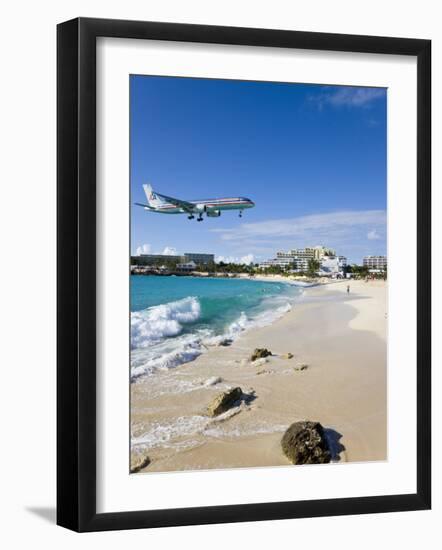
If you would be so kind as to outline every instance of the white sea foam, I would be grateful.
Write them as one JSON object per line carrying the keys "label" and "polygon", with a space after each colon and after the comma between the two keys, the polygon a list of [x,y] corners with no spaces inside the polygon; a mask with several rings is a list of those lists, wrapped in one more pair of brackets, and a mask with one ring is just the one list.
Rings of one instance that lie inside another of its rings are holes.
{"label": "white sea foam", "polygon": [[256,318],[251,321],[251,326],[256,327],[260,327],[267,326],[271,324],[275,321],[283,316],[292,309],[292,305],[288,302],[284,301],[281,305],[277,307],[273,307],[266,310],[259,314]]}
{"label": "white sea foam", "polygon": [[148,384],[143,385],[141,389],[148,400],[152,402],[159,397],[166,395],[175,395],[184,394],[197,391],[206,393],[206,395],[226,390],[231,387],[219,376],[213,376],[209,378],[195,378],[192,376],[187,377],[188,372],[183,372],[177,373],[172,370],[165,370],[160,377],[151,377]]}
{"label": "white sea foam", "polygon": [[292,307],[290,303],[284,300],[282,304],[278,306],[279,302],[276,298],[268,301],[267,307],[269,308],[249,318],[243,311],[240,316],[240,317],[229,325],[223,334],[205,338],[203,342],[207,346],[218,345],[223,341],[227,339],[235,340],[243,331],[270,325],[289,311],[290,311]]}
{"label": "white sea foam", "polygon": [[292,286],[305,287],[309,287],[318,286],[318,283],[314,282],[296,281],[290,281],[290,283]]}
{"label": "white sea foam", "polygon": [[233,428],[222,422],[241,412],[242,408],[238,406],[214,418],[201,415],[185,416],[161,423],[155,423],[150,426],[149,430],[138,436],[132,438],[131,442],[133,450],[142,448],[147,450],[160,447],[180,450],[201,444],[197,438],[200,434],[216,439],[227,438],[250,437],[259,434],[267,434],[286,431],[287,425],[255,424],[247,426]]}
{"label": "white sea foam", "polygon": [[218,384],[222,382],[222,378],[218,376],[213,376],[211,377],[205,381],[204,382],[204,386],[213,386]]}
{"label": "white sea foam", "polygon": [[131,345],[132,349],[149,346],[153,342],[160,340],[166,337],[176,336],[181,333],[183,324],[195,322],[200,316],[201,310],[200,305],[197,299],[193,297],[188,297],[181,300],[148,308],[144,310],[131,313]]}
{"label": "white sea foam", "polygon": [[166,340],[150,347],[143,347],[131,351],[131,381],[143,375],[150,374],[160,369],[170,369],[184,363],[192,361],[203,352],[202,341],[202,336],[198,334],[188,334],[182,335],[176,338]]}
{"label": "white sea foam", "polygon": [[162,424],[158,423],[153,423],[148,431],[137,437],[132,437],[132,447],[142,447],[148,449],[159,447],[173,447],[177,443],[175,439],[195,435],[202,432],[209,421],[208,417],[195,415],[195,416],[180,417],[168,422]]}
{"label": "white sea foam", "polygon": [[223,425],[210,427],[204,431],[205,435],[215,438],[228,438],[249,437],[253,437],[254,435],[263,434],[278,433],[283,432],[287,429],[288,425],[277,425],[264,424],[260,425],[254,425],[253,427],[235,428],[231,428]]}
{"label": "white sea foam", "polygon": [[135,380],[141,376],[151,374],[158,370],[170,369],[185,363],[191,362],[212,346],[216,346],[227,340],[233,341],[243,332],[250,329],[269,325],[292,309],[287,297],[274,297],[264,300],[262,306],[262,311],[249,318],[245,312],[241,312],[238,318],[227,326],[222,334],[215,334],[210,328],[194,330],[195,332],[182,334],[184,325],[197,321],[201,315],[201,309],[199,301],[194,297],[189,297],[181,300],[149,308],[145,310],[131,313],[131,381]]}
{"label": "white sea foam", "polygon": [[223,334],[217,335],[216,336],[210,335],[206,336],[203,341],[203,344],[207,346],[213,346],[218,345],[222,342],[226,340],[234,340],[240,333],[248,328],[249,324],[249,320],[247,316],[243,311],[238,318],[227,326]]}

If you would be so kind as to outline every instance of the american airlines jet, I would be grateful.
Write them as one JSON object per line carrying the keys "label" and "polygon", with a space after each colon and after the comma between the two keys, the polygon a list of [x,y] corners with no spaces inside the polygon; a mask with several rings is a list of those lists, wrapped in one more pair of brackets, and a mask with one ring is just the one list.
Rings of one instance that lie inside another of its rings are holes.
{"label": "american airlines jet", "polygon": [[187,214],[190,220],[195,218],[195,214],[198,214],[197,221],[202,221],[204,212],[208,217],[219,217],[224,210],[239,210],[239,215],[241,218],[243,210],[254,207],[254,202],[247,198],[242,197],[196,200],[187,201],[167,196],[154,191],[150,185],[146,184],[143,187],[147,200],[147,204],[135,203],[136,205],[141,206],[147,211],[168,214]]}

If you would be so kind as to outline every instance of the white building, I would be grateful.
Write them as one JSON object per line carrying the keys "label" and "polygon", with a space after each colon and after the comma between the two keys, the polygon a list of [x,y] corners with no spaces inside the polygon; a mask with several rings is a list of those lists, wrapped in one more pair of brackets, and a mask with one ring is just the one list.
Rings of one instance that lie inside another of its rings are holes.
{"label": "white building", "polygon": [[274,258],[276,259],[271,259],[264,261],[259,264],[259,268],[261,269],[265,269],[271,267],[278,267],[283,268],[283,269],[292,267],[293,261],[292,259],[280,258]]}
{"label": "white building", "polygon": [[260,269],[265,269],[269,267],[275,266],[283,268],[287,268],[296,271],[307,271],[311,260],[321,261],[325,257],[335,257],[336,252],[332,249],[321,246],[316,246],[314,247],[308,247],[301,249],[294,249],[287,251],[278,251],[276,254],[276,258],[262,262],[259,266]]}
{"label": "white building", "polygon": [[198,253],[184,253],[184,261],[186,262],[190,262],[192,261],[199,265],[202,265],[213,264],[215,260],[214,258],[214,254]]}
{"label": "white building", "polygon": [[363,258],[363,266],[366,267],[371,270],[373,269],[377,270],[381,270],[383,271],[387,269],[387,257],[385,256],[367,256]]}
{"label": "white building", "polygon": [[332,276],[330,277],[343,276],[344,274],[344,269],[347,264],[347,259],[343,256],[325,256],[320,260],[320,265],[319,274],[323,276]]}
{"label": "white building", "polygon": [[176,267],[178,271],[193,271],[196,269],[197,265],[194,261],[189,261],[191,262],[182,263],[178,263]]}

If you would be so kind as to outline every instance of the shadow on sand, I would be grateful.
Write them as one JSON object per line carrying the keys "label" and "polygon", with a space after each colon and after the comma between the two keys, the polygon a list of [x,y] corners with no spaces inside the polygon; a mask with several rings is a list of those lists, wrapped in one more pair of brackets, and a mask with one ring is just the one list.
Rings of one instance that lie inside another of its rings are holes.
{"label": "shadow on sand", "polygon": [[331,455],[331,461],[337,462],[341,460],[340,453],[345,451],[345,446],[340,443],[340,439],[342,438],[342,434],[333,429],[329,428],[324,428],[324,435],[328,445]]}

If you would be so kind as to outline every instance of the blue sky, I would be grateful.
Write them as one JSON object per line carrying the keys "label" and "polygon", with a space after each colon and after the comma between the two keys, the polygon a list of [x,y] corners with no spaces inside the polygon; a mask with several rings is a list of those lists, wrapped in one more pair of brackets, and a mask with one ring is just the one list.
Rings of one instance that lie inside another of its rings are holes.
{"label": "blue sky", "polygon": [[[365,254],[386,254],[386,89],[144,76],[130,76],[131,118],[131,252],[170,253],[198,252],[213,253],[220,259],[259,261],[274,256],[276,251],[321,244],[332,247],[351,261],[360,263]],[[147,212],[132,203],[145,201],[142,184],[148,182],[161,193],[185,199],[240,196],[250,197],[257,205],[239,218],[237,212],[223,212],[221,217],[189,221],[185,215],[165,215]]]}

